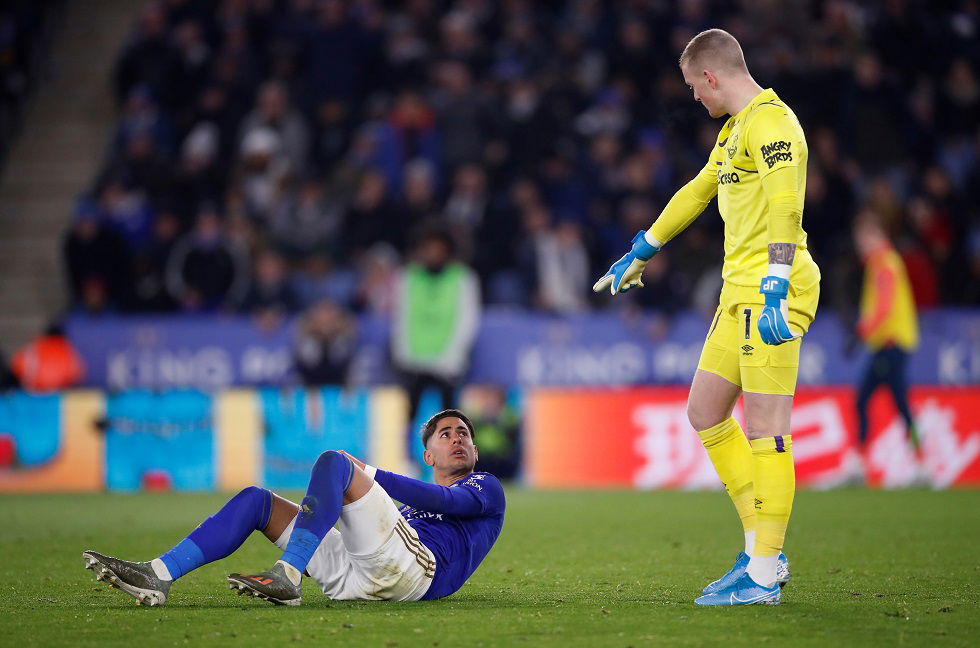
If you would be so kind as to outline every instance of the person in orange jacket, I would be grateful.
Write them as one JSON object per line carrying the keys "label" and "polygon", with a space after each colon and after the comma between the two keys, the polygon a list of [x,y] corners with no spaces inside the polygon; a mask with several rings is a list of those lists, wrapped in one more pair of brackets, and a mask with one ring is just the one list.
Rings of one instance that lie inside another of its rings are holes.
{"label": "person in orange jacket", "polygon": [[65,335],[60,325],[52,324],[45,332],[18,350],[13,356],[12,369],[25,390],[36,392],[54,391],[71,387],[80,383],[84,376],[84,367],[81,358]]}
{"label": "person in orange jacket", "polygon": [[872,354],[858,387],[857,406],[859,421],[859,441],[862,446],[866,445],[868,430],[868,404],[873,393],[883,384],[890,390],[897,408],[905,423],[910,441],[918,452],[920,440],[909,405],[906,367],[908,355],[917,348],[919,336],[916,307],[905,265],[873,213],[866,211],[858,216],[854,229],[854,241],[865,268],[857,333]]}

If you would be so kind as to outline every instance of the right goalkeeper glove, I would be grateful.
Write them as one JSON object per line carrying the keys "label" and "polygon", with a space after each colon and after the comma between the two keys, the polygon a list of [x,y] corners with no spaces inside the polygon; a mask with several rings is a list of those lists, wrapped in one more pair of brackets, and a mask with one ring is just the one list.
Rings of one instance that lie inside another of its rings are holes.
{"label": "right goalkeeper glove", "polygon": [[608,286],[612,295],[622,292],[624,293],[634,286],[644,287],[641,278],[647,262],[661,249],[647,242],[644,230],[640,230],[632,240],[632,249],[612,265],[607,273],[600,278],[593,286],[593,291],[600,292]]}

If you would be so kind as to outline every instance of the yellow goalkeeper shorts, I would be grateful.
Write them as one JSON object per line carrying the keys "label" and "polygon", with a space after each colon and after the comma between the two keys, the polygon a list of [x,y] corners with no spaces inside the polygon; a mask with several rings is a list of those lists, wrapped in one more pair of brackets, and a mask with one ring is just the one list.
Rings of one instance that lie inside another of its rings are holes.
{"label": "yellow goalkeeper shorts", "polygon": [[[698,364],[698,368],[715,374],[742,388],[745,392],[767,394],[794,395],[797,380],[801,339],[774,346],[763,343],[757,328],[757,321],[765,300],[757,287],[736,286],[725,282],[721,294],[720,303],[708,332]],[[819,283],[798,294],[791,286],[788,297],[789,321],[790,330],[795,333],[806,333],[815,316],[819,295]]]}

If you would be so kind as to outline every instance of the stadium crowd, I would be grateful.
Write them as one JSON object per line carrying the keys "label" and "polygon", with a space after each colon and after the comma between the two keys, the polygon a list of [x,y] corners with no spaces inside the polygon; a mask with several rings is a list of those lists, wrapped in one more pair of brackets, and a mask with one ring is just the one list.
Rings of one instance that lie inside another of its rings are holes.
{"label": "stadium crowd", "polygon": [[452,234],[461,258],[479,274],[483,301],[567,313],[597,308],[714,309],[720,282],[722,224],[714,206],[649,264],[643,289],[614,302],[593,296],[590,288],[637,230],[647,227],[674,191],[703,165],[720,124],[695,105],[677,67],[678,52],[700,30],[719,25],[736,35],[757,78],[795,108],[811,146],[804,225],[824,278],[823,302],[846,313],[855,305],[860,267],[850,241],[850,226],[859,209],[869,208],[884,222],[906,262],[919,307],[980,303],[980,212],[969,196],[980,195],[980,8],[976,1],[750,1],[439,0],[156,0],[145,5],[113,72],[119,116],[102,171],[78,203],[64,246],[75,310],[90,312],[243,312],[271,319],[326,301],[354,311],[390,315],[393,280],[412,251],[417,231],[439,227]]}
{"label": "stadium crowd", "polygon": [[6,0],[0,4],[0,165],[4,161],[15,135],[21,124],[28,98],[42,76],[43,63],[51,42],[51,36],[63,10],[64,0],[47,0],[43,3],[32,0]]}

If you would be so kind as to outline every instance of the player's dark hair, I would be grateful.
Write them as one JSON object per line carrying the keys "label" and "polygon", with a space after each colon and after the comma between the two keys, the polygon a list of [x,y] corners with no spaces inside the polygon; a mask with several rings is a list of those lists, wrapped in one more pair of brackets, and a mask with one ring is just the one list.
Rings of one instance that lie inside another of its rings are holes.
{"label": "player's dark hair", "polygon": [[469,430],[471,439],[475,440],[475,430],[473,425],[469,418],[461,411],[457,409],[447,409],[437,413],[428,419],[423,425],[421,429],[421,438],[423,446],[427,446],[428,439],[435,433],[439,421],[444,418],[451,417],[457,417],[462,420]]}

